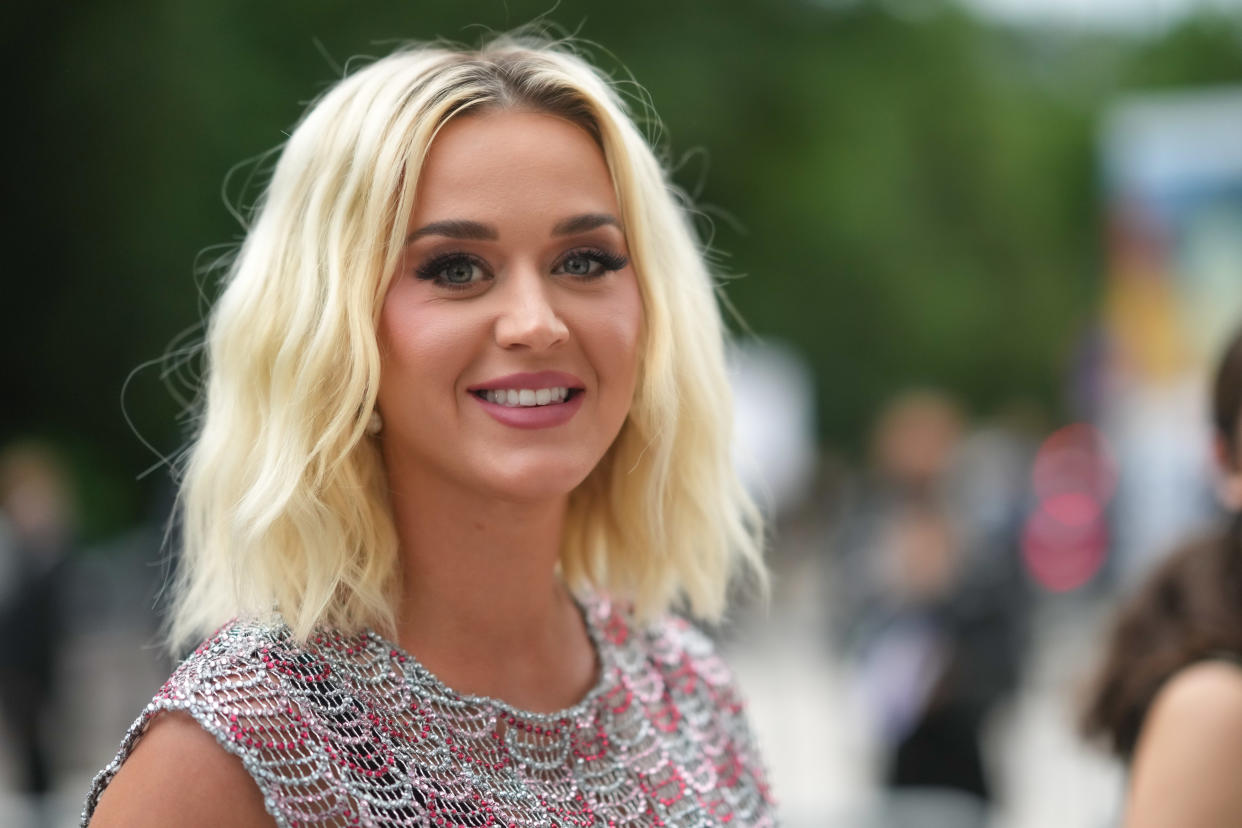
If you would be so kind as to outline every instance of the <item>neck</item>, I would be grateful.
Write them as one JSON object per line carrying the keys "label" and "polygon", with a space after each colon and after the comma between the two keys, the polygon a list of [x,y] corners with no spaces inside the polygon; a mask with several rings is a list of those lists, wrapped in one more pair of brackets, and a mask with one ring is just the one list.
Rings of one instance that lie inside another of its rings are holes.
{"label": "neck", "polygon": [[406,497],[394,494],[394,510],[402,564],[401,622],[425,630],[441,627],[463,628],[482,642],[493,641],[502,646],[546,622],[551,612],[567,598],[556,574],[565,502],[533,504],[469,501],[442,484]]}
{"label": "neck", "polygon": [[429,480],[414,471],[394,479],[390,469],[390,491],[402,565],[402,584],[398,615],[398,641],[446,684],[459,692],[497,697],[524,708],[556,710],[576,702],[589,688],[595,673],[594,654],[579,614],[556,571],[568,497],[536,502],[510,502],[465,490],[441,479]]}

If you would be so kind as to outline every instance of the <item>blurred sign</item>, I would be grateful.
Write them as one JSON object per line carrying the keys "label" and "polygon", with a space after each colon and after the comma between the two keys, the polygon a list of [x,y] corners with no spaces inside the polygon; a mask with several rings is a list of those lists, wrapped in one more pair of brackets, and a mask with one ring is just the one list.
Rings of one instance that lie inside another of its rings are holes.
{"label": "blurred sign", "polygon": [[734,399],[734,460],[744,485],[768,515],[774,517],[797,507],[810,492],[818,458],[814,427],[815,415],[813,373],[805,358],[792,347],[776,341],[748,339],[734,342],[728,354],[730,378]]}
{"label": "blurred sign", "polygon": [[1028,573],[1048,591],[1065,592],[1081,587],[1095,577],[1104,562],[1110,540],[1110,532],[1105,516],[1116,486],[1115,468],[1107,442],[1095,427],[1080,423],[1065,427],[1048,437],[1038,450],[1032,471],[1032,489],[1036,505],[1025,525],[1022,536],[1022,554]]}
{"label": "blurred sign", "polygon": [[1220,349],[1242,318],[1242,88],[1145,95],[1121,100],[1108,112],[1099,135],[1108,213],[1108,269],[1104,321],[1108,352],[1100,392],[1104,428],[1114,445],[1121,469],[1116,518],[1122,569],[1134,574],[1209,515],[1210,468],[1207,435],[1207,377]]}

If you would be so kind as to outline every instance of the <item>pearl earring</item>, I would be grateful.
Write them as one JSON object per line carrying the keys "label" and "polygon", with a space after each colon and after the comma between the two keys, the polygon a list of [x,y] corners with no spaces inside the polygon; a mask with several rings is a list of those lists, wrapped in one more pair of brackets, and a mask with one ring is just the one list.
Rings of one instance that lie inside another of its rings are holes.
{"label": "pearl earring", "polygon": [[377,410],[373,410],[368,421],[366,428],[367,434],[374,436],[378,435],[381,431],[383,427],[383,422],[380,414]]}

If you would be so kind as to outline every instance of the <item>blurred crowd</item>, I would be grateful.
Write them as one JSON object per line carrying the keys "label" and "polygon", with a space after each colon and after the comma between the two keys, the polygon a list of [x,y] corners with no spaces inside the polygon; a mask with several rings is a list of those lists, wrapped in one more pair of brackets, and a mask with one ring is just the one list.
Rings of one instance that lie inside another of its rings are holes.
{"label": "blurred crowd", "polygon": [[845,494],[829,545],[834,629],[841,652],[858,663],[858,687],[886,756],[882,780],[893,792],[891,807],[901,811],[903,791],[934,789],[974,813],[959,825],[984,825],[984,813],[994,794],[984,765],[982,732],[989,713],[1015,689],[1026,652],[1031,586],[1021,570],[1020,535],[1028,503],[1029,477],[1035,438],[1018,422],[971,428],[952,397],[933,391],[911,391],[892,401],[880,415],[873,438],[871,468],[852,483]]}
{"label": "blurred crowd", "polygon": [[[652,77],[679,148],[701,144],[718,154],[708,201],[747,206],[747,236],[723,242],[757,278],[734,281],[729,294],[758,330],[795,341],[747,338],[732,351],[738,466],[771,520],[772,602],[745,606],[719,634],[746,690],[789,826],[877,828],[1109,828],[1119,821],[1121,766],[1078,732],[1088,682],[1105,649],[1104,629],[1120,601],[1179,544],[1222,515],[1213,492],[1203,372],[1242,307],[1242,95],[1237,88],[1237,28],[1209,15],[1147,42],[1101,36],[1050,38],[987,26],[955,12],[922,15],[913,2],[770,4],[722,3],[711,27],[691,18],[657,38],[645,16],[620,5],[601,9],[606,41]],[[211,146],[228,164],[278,139],[289,113],[272,106],[304,88],[287,55],[229,41],[242,18],[268,22],[255,44],[297,23],[320,33],[339,25],[367,43],[409,16],[399,3],[374,20],[327,10],[191,6],[147,21],[111,2],[111,12],[50,20],[29,48],[72,60],[74,67],[23,89],[49,156],[13,171],[18,178],[58,168],[66,178],[19,185],[59,209],[72,186],[77,225],[103,228],[78,246],[61,244],[65,223],[34,207],[14,217],[19,239],[68,298],[48,297],[38,279],[10,287],[11,306],[30,308],[10,331],[32,359],[15,382],[3,441],[53,419],[49,433],[81,423],[80,403],[115,399],[117,380],[168,339],[154,319],[192,325],[201,293],[184,278],[186,251],[235,231],[195,196],[174,202],[169,191],[208,192],[218,173],[198,143],[173,144],[146,120],[161,106],[181,133],[254,132],[243,144]],[[91,779],[173,665],[161,642],[161,590],[176,552],[168,484],[142,521],[123,531],[81,531],[89,467],[63,441],[20,439],[0,446],[0,827],[72,825]],[[80,136],[59,119],[80,109],[95,119],[102,146],[148,170],[79,155]],[[159,388],[132,408],[165,450],[176,429]],[[217,40],[230,46],[194,56],[195,81],[148,70]],[[111,290],[147,316],[101,315],[91,290]],[[115,415],[108,428],[82,428],[78,439],[137,443]],[[420,11],[450,33],[449,17],[474,14],[450,4]],[[723,54],[748,72],[684,71]],[[101,477],[107,486],[134,473],[127,459]],[[142,219],[153,203],[163,205],[160,234]],[[267,89],[272,97],[239,105],[241,88]],[[44,328],[71,338],[41,353]],[[177,179],[167,155],[179,156],[193,177]],[[931,378],[903,388],[898,376]]]}
{"label": "blurred crowd", "polygon": [[[777,630],[804,663],[830,665],[843,696],[821,701],[824,721],[861,717],[849,725],[865,742],[863,781],[879,798],[833,823],[925,828],[1025,824],[995,821],[1009,795],[990,735],[1028,684],[1040,606],[1071,591],[1105,607],[1112,604],[1115,585],[1125,581],[1107,563],[1108,499],[1118,476],[1102,433],[1085,423],[1053,429],[1038,409],[1017,403],[987,421],[971,419],[963,403],[944,390],[916,387],[897,394],[877,412],[863,462],[852,465],[816,447],[808,373],[793,350],[768,343],[737,348],[733,361],[738,402],[739,463],[753,461],[748,478],[773,521],[772,563],[779,602],[795,593],[798,579],[814,578],[814,611],[797,621],[783,608],[753,609],[721,633],[745,665],[748,646],[760,671],[771,656],[754,629],[772,623],[811,623],[816,629]],[[0,456],[0,682],[4,741],[0,822],[52,826],[74,811],[88,774],[108,760],[117,737],[170,668],[159,642],[159,587],[167,572],[164,516],[100,549],[75,547],[74,482],[52,446],[31,442],[9,445]],[[814,788],[817,770],[804,768],[800,780],[780,778],[782,744],[761,732],[775,754],[777,793],[814,803],[815,791],[784,790],[804,784]],[[755,707],[779,707],[788,686],[771,692],[756,684],[750,690]],[[1063,534],[1043,538],[1042,516],[1049,508]],[[817,824],[814,817],[794,815],[789,824]]]}
{"label": "blurred crowd", "polygon": [[0,746],[0,824],[17,828],[67,825],[79,809],[88,776],[107,760],[117,736],[137,713],[135,702],[160,684],[171,663],[158,644],[157,596],[164,572],[162,542],[166,529],[160,518],[92,548],[83,548],[77,537],[77,492],[79,488],[61,451],[46,441],[20,441],[0,449]]}

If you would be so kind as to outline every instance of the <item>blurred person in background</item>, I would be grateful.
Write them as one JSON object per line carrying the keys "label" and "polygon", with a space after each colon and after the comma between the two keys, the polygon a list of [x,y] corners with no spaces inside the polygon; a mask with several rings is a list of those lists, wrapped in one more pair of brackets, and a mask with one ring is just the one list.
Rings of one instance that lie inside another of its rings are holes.
{"label": "blurred person in background", "polygon": [[[981,440],[966,440],[966,421],[956,401],[939,391],[915,391],[894,398],[879,418],[874,438],[875,473],[847,520],[839,542],[850,567],[841,579],[855,596],[848,610],[849,645],[859,657],[859,691],[875,718],[879,740],[887,756],[884,780],[889,792],[880,818],[885,826],[965,826],[985,824],[994,795],[980,740],[990,712],[1015,686],[1022,652],[1021,611],[1013,579],[998,579],[997,572],[1012,572],[1016,553],[1015,528],[1018,503],[994,504],[1000,495],[1016,498],[1014,486],[1001,486],[995,479],[996,433]],[[980,499],[976,475],[993,477],[986,499]]]}
{"label": "blurred person in background", "polygon": [[54,451],[36,441],[11,444],[0,453],[0,597],[0,712],[20,777],[19,788],[33,798],[35,808],[52,787],[49,753],[48,719],[55,697],[55,678],[64,635],[60,599],[62,573],[74,536],[74,501],[70,479]]}
{"label": "blurred person in background", "polygon": [[708,826],[775,824],[767,783],[732,679],[707,638],[669,611],[674,604],[717,619],[738,569],[763,582],[761,519],[733,470],[723,327],[711,277],[682,202],[612,85],[568,46],[520,36],[499,38],[476,51],[434,46],[406,48],[352,72],[311,106],[284,147],[209,325],[206,408],[183,484],[185,543],[172,632],[177,644],[207,636],[134,723],[114,761],[97,776],[81,821],[95,826],[549,824]]}
{"label": "blurred person in background", "polygon": [[1220,473],[1219,492],[1228,517],[1214,534],[1189,542],[1172,553],[1119,611],[1084,716],[1084,731],[1090,736],[1103,738],[1115,754],[1129,765],[1130,777],[1124,825],[1128,828],[1224,828],[1242,825],[1242,656],[1242,333],[1239,329],[1227,347],[1214,375],[1211,404],[1214,445]]}

